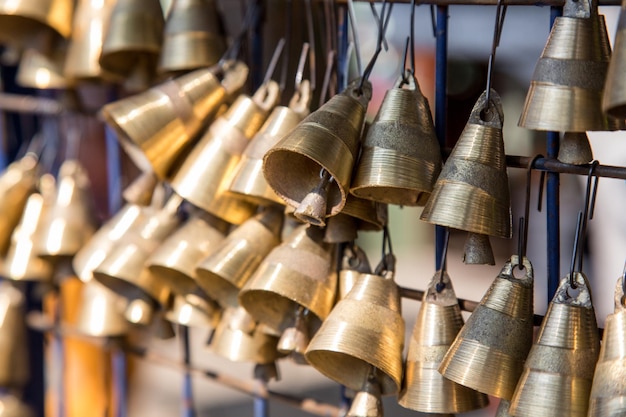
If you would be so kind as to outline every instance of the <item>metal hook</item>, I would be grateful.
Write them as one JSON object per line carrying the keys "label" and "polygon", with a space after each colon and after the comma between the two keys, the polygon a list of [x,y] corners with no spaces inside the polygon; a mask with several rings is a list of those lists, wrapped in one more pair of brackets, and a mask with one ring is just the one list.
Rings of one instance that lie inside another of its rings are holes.
{"label": "metal hook", "polygon": [[278,61],[280,58],[286,42],[285,38],[281,38],[278,42],[271,59],[266,71],[263,81],[263,85],[267,84],[271,79],[277,65]]}
{"label": "metal hook", "polygon": [[[584,221],[583,218],[583,212],[579,211],[577,218],[577,223],[575,235],[574,245],[572,257],[570,267],[569,282],[572,289],[576,289],[577,287],[576,281],[574,275],[576,271],[580,272],[580,267],[576,269],[577,262],[582,259],[580,244],[582,240],[582,225]],[[577,265],[580,266],[580,261]]]}
{"label": "metal hook", "polygon": [[408,53],[410,42],[410,37],[407,37],[406,39],[403,58],[403,65],[400,69],[400,76],[402,79],[402,84],[404,84],[408,83],[408,80],[406,72]]}
{"label": "metal hook", "polygon": [[437,27],[436,18],[435,5],[430,5],[431,19],[432,29],[433,33],[433,37],[436,37],[437,35]]}
{"label": "metal hook", "polygon": [[311,69],[309,77],[310,82],[312,91],[314,91],[316,87],[316,75],[315,71],[316,65],[315,49],[316,51],[315,42],[315,31],[313,19],[313,12],[311,0],[305,0],[306,10],[306,17],[308,44],[310,45],[309,54],[310,69]]}
{"label": "metal hook", "polygon": [[503,0],[498,0],[496,12],[496,17],[494,29],[494,33],[491,52],[489,59],[488,66],[486,94],[486,99],[485,110],[488,110],[490,105],[490,92],[492,83],[494,62],[495,60],[496,50],[500,42],[504,21],[506,15],[507,5],[503,5]]}
{"label": "metal hook", "polygon": [[283,36],[286,40],[285,50],[286,49],[284,58],[282,62],[280,80],[279,84],[279,88],[281,92],[285,90],[288,70],[290,59],[291,44],[291,40],[293,13],[293,4],[292,0],[285,0],[287,1],[285,9],[286,9],[286,15],[284,31]]}
{"label": "metal hook", "polygon": [[391,272],[395,271],[395,256],[393,252],[392,244],[390,235],[387,223],[383,228],[382,256],[382,258],[375,270],[375,274],[382,275],[386,272]]}
{"label": "metal hook", "polygon": [[[412,0],[410,5],[411,9],[410,18],[410,44],[411,68],[411,72],[414,76],[415,74],[415,37],[414,32],[415,22],[415,15],[416,1]],[[406,68],[406,61],[405,66]]]}
{"label": "metal hook", "polygon": [[[375,20],[377,28],[378,27],[380,27],[382,23],[381,22],[381,16],[380,18],[373,2],[369,3],[371,11]],[[383,42],[382,44],[385,51],[388,51],[388,44],[385,36],[383,36]]]}
{"label": "metal hook", "polygon": [[[537,153],[528,164],[527,169],[526,187],[524,216],[520,218],[518,244],[518,252],[519,262],[518,269],[523,270],[524,268],[523,263],[523,259],[526,255],[528,236],[528,232],[530,213],[530,206],[532,179],[532,171],[534,165],[538,159],[543,158],[543,155]],[[538,211],[541,211],[541,202],[543,194],[543,190],[545,181],[545,171],[542,170],[540,180],[538,198],[539,198]]]}
{"label": "metal hook", "polygon": [[[304,42],[300,56],[296,73],[295,79],[294,90],[299,91],[303,78],[304,71],[304,67],[306,63],[309,50],[309,43]],[[311,63],[311,67],[310,74],[314,73],[313,63]]]}
{"label": "metal hook", "polygon": [[222,62],[230,59],[234,59],[240,54],[241,46],[248,33],[249,30],[252,25],[258,18],[260,14],[260,10],[256,2],[252,2],[248,7],[245,15],[243,20],[242,27],[240,31],[234,39],[233,43],[230,46],[225,52],[220,60]]}
{"label": "metal hook", "polygon": [[[363,71],[358,89],[358,91],[362,91],[363,86],[370,76],[377,59],[379,55],[382,50],[382,42],[390,19],[391,13],[393,7],[393,3],[387,3],[386,0],[383,0],[382,4],[381,15],[382,16],[381,21],[382,24],[378,26],[378,37],[376,49],[374,53],[365,70]],[[388,9],[385,7],[389,6]]]}
{"label": "metal hook", "polygon": [[449,228],[445,228],[445,233],[442,253],[440,263],[441,266],[440,271],[440,277],[439,281],[436,285],[436,290],[439,294],[445,288],[444,275],[447,269],[447,253],[450,233]]}
{"label": "metal hook", "polygon": [[356,19],[356,15],[354,7],[353,0],[348,0],[348,13],[350,22],[351,30],[355,46],[354,45],[356,56],[358,73],[362,74],[362,63],[360,49],[360,44],[358,34]]}
{"label": "metal hook", "polygon": [[336,54],[334,50],[331,50],[328,55],[326,64],[326,68],[321,92],[320,93],[320,97],[319,106],[324,104],[326,100],[326,96],[327,92],[334,93],[329,91],[331,78],[333,74],[333,70],[335,66],[335,58]]}

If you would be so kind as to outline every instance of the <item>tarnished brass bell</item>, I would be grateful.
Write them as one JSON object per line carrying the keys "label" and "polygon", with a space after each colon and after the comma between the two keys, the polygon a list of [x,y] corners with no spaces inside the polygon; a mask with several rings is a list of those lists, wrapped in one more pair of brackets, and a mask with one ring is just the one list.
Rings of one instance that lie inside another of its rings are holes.
{"label": "tarnished brass bell", "polygon": [[[353,167],[357,159],[360,146],[360,138],[367,106],[372,94],[371,84],[366,82],[361,91],[357,91],[360,80],[356,80],[341,93],[333,97],[317,110],[309,115],[295,128],[266,153],[263,164],[265,178],[274,191],[290,205],[301,210],[301,219],[320,226],[325,224],[323,217],[337,215],[346,203]],[[307,210],[310,200],[314,203]]]}
{"label": "tarnished brass bell", "polygon": [[355,196],[383,203],[411,206],[424,205],[440,172],[442,163],[440,147],[435,132],[429,105],[427,99],[423,96],[418,83],[411,71],[407,70],[396,83],[395,87],[387,91],[380,108],[364,139],[360,157],[350,191]]}
{"label": "tarnished brass bell", "polygon": [[184,298],[180,296],[174,296],[172,304],[166,313],[165,318],[171,322],[174,323],[190,327],[208,329],[213,330],[217,325],[221,315],[221,311],[215,304],[209,303],[214,308],[209,311],[202,310],[186,302]]}
{"label": "tarnished brass bell", "polygon": [[495,259],[488,235],[473,233],[468,233],[465,243],[464,248],[463,262],[467,264],[495,265]]}
{"label": "tarnished brass bell", "polygon": [[127,84],[127,88],[136,91],[141,91],[148,88],[154,76],[163,38],[164,18],[159,0],[146,0],[139,2],[132,0],[117,0],[115,4],[105,30],[104,40],[99,59],[100,66],[105,70],[120,77],[130,79],[132,84]]}
{"label": "tarnished brass bell", "polygon": [[410,341],[402,389],[399,398],[399,404],[404,407],[425,413],[462,413],[488,406],[488,397],[485,395],[445,378],[438,372],[438,368],[446,352],[452,344],[463,324],[460,307],[450,279],[446,272],[437,271],[433,277],[423,298]]}
{"label": "tarnished brass bell", "polygon": [[54,202],[46,212],[37,236],[35,250],[38,256],[49,258],[69,257],[75,255],[86,243],[96,230],[96,222],[93,198],[91,191],[89,178],[83,166],[77,160],[66,160],[61,166],[58,172],[56,198]]}
{"label": "tarnished brass bell", "polygon": [[23,52],[20,61],[16,78],[16,83],[21,86],[26,88],[43,89],[66,89],[70,84],[63,74],[63,61],[65,57],[65,48],[58,47],[51,51],[50,55],[46,55],[34,49],[28,49]]}
{"label": "tarnished brass bell", "polygon": [[311,341],[306,352],[306,358],[310,364],[322,373],[335,381],[355,390],[360,390],[375,369],[376,379],[382,395],[396,394],[399,390],[402,377],[402,355],[405,325],[401,315],[401,305],[397,287],[392,275],[389,271],[385,276],[362,274],[346,297],[338,302]]}
{"label": "tarnished brass bell", "polygon": [[209,348],[213,353],[235,362],[252,362],[260,364],[269,364],[281,356],[276,349],[278,338],[265,332],[262,325],[258,325],[245,309],[239,307],[237,308],[227,308],[222,315],[222,317],[209,343]]}
{"label": "tarnished brass bell", "polygon": [[263,124],[272,108],[276,105],[279,98],[279,85],[271,80],[259,88],[252,97],[241,94],[227,111],[214,121],[173,176],[171,184],[175,192],[196,206],[230,223],[240,224],[253,215],[256,208],[254,204],[235,199],[226,193],[231,182],[234,170],[250,140]]}
{"label": "tarnished brass bell", "polygon": [[512,417],[512,416],[509,411],[510,411],[510,401],[502,399],[501,398],[498,408],[496,412],[496,416],[494,417]]}
{"label": "tarnished brass bell", "polygon": [[346,245],[343,252],[343,256],[341,260],[341,269],[338,278],[338,284],[337,301],[344,299],[350,291],[362,273],[363,274],[371,274],[371,268],[366,253],[359,247],[353,244],[354,245]]}
{"label": "tarnished brass bell", "polygon": [[[492,89],[488,106],[486,91],[480,96],[458,141],[440,173],[432,193],[421,215],[421,219],[434,224],[463,230],[476,234],[510,238],[512,221],[509,189],[502,132],[504,118],[500,96]],[[478,254],[487,254],[476,257],[467,255],[472,253],[472,249],[466,247],[465,263],[489,263],[489,256],[492,252],[487,238],[478,238],[474,241],[483,243]]]}
{"label": "tarnished brass bell", "polygon": [[280,236],[283,215],[281,211],[268,208],[262,213],[246,221],[231,232],[224,241],[214,247],[214,250],[197,265],[195,272],[197,283],[206,293],[224,307],[237,307],[239,290],[245,285],[262,261],[272,249],[280,243]]}
{"label": "tarnished brass bell", "polygon": [[0,316],[0,351],[0,386],[8,388],[22,389],[29,380],[29,368],[27,331],[25,319],[25,300],[24,295],[7,281],[4,281],[0,283],[0,310],[2,313]]}
{"label": "tarnished brass bell", "polygon": [[198,70],[163,83],[144,92],[103,106],[102,113],[107,123],[116,130],[121,145],[136,165],[144,172],[153,172],[161,179],[167,178],[173,165],[179,157],[187,151],[206,119],[211,117],[229,96],[237,92],[242,86],[247,78],[248,70],[244,63],[229,61],[224,64]]}
{"label": "tarnished brass bell", "polygon": [[587,134],[584,132],[565,132],[562,136],[559,145],[558,160],[565,163],[577,165],[582,165],[589,164],[594,158]]}
{"label": "tarnished brass bell", "polygon": [[305,79],[300,85],[298,90],[290,100],[289,107],[281,106],[276,107],[263,125],[247,146],[235,170],[229,190],[235,197],[243,199],[255,204],[265,205],[274,203],[284,205],[284,200],[277,195],[267,182],[263,173],[263,157],[279,140],[297,126],[309,112],[309,107],[312,94],[310,83]]}
{"label": "tarnished brass bell", "polygon": [[114,76],[107,72],[100,66],[99,61],[104,41],[105,29],[117,0],[79,0],[77,4],[73,24],[71,39],[68,46],[64,64],[64,76],[71,81],[99,80],[109,80]]}
{"label": "tarnished brass bell", "polygon": [[621,75],[626,71],[626,3],[622,2],[617,28],[614,45],[614,50],[610,60],[603,92],[602,107],[603,111],[612,116],[619,119],[626,119],[626,83]]}
{"label": "tarnished brass bell", "polygon": [[226,43],[220,32],[220,24],[216,0],[173,0],[166,20],[164,38],[158,66],[159,72],[170,72],[187,71],[210,66],[216,64],[225,51]]}
{"label": "tarnished brass bell", "polygon": [[114,293],[96,281],[92,280],[81,287],[81,295],[79,299],[76,329],[83,334],[96,337],[117,336],[124,334],[128,331],[128,323],[123,315],[124,301],[120,296]]}
{"label": "tarnished brass bell", "polygon": [[195,266],[204,258],[215,251],[223,240],[228,229],[228,224],[207,214],[197,213],[192,216],[170,236],[160,244],[158,248],[150,255],[145,265],[157,280],[159,280],[176,294],[186,299],[201,297],[207,299],[206,293],[199,287],[196,278]]}
{"label": "tarnished brass bell", "polygon": [[604,130],[615,130],[619,127],[602,112],[601,102],[611,51],[603,15],[598,15],[597,6],[590,5],[591,1],[583,1],[567,0],[563,16],[556,18],[546,45],[536,66],[526,98],[519,122],[520,126],[531,129],[564,132],[578,132]]}
{"label": "tarnished brass bell", "polygon": [[[524,366],[524,370],[511,401],[510,413],[517,417],[536,417],[541,416],[560,417],[586,417],[594,372],[600,349],[598,329],[587,278],[581,272],[574,272],[575,289],[571,287],[569,275],[562,278],[542,323],[537,340],[533,345]],[[558,407],[555,407],[554,399],[558,399]]]}
{"label": "tarnished brass bell", "polygon": [[507,262],[457,336],[441,362],[439,371],[444,377],[462,385],[493,396],[510,400],[523,369],[524,362],[532,344],[533,330],[533,269],[527,258],[523,258],[522,264],[525,270],[525,276],[517,279],[513,274],[513,269],[520,265],[519,256],[515,255]]}
{"label": "tarnished brass bell", "polygon": [[357,392],[345,417],[383,417],[383,406],[382,402],[380,384],[376,374],[376,369],[372,367],[370,376],[369,376],[361,389]]}
{"label": "tarnished brass bell", "polygon": [[615,308],[614,313],[609,315],[606,319],[600,352],[594,375],[587,417],[616,417],[626,414],[626,313],[624,293],[624,278],[620,277],[616,283],[615,292]]}

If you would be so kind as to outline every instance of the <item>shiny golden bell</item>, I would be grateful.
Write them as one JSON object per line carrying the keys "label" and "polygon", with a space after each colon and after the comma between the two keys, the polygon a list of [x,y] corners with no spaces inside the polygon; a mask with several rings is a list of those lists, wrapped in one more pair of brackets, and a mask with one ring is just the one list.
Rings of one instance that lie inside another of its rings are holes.
{"label": "shiny golden bell", "polygon": [[7,388],[12,387],[16,389],[22,389],[29,380],[29,368],[27,330],[25,319],[26,310],[24,295],[16,288],[12,286],[9,282],[4,281],[0,283],[0,311],[2,311],[2,315],[0,315],[0,350],[0,385]]}
{"label": "shiny golden bell", "polygon": [[286,203],[294,207],[299,207],[307,195],[321,183],[320,172],[326,172],[331,177],[326,186],[326,199],[325,216],[337,215],[346,203],[353,167],[356,162],[360,146],[360,137],[366,110],[372,92],[370,83],[365,83],[361,92],[356,91],[359,79],[348,86],[342,93],[335,96],[317,110],[305,118],[300,124],[284,137],[265,155],[263,170],[267,182]]}
{"label": "shiny golden bell", "polygon": [[248,69],[243,63],[228,61],[225,65],[198,70],[166,82],[143,92],[104,106],[102,112],[107,123],[116,130],[121,145],[136,165],[144,172],[153,172],[160,178],[166,178],[177,159],[187,151],[193,140],[202,127],[204,121],[216,112],[222,103],[242,86],[248,74]]}
{"label": "shiny golden bell", "polygon": [[517,268],[520,263],[518,258],[515,254],[504,266],[481,301],[455,339],[442,361],[439,370],[444,377],[465,386],[490,395],[509,400],[512,396],[519,378],[522,373],[524,362],[532,344],[533,330],[533,272],[531,263],[525,257],[522,264],[525,269],[525,276],[518,279],[513,274],[513,268]]}
{"label": "shiny golden bell", "polygon": [[306,352],[306,358],[310,364],[322,373],[337,382],[358,391],[367,380],[374,367],[382,396],[399,392],[402,376],[402,355],[405,326],[401,314],[401,308],[397,285],[391,276],[384,277],[379,275],[361,274],[351,291],[333,309],[311,341]]}
{"label": "shiny golden bell", "polygon": [[626,119],[626,83],[621,75],[626,71],[626,7],[622,3],[614,45],[614,50],[609,65],[603,92],[602,109],[610,115],[619,119]]}
{"label": "shiny golden bell", "polygon": [[[587,416],[593,376],[600,349],[600,343],[595,313],[592,303],[590,289],[586,278],[582,273],[574,272],[575,291],[570,287],[569,276],[562,278],[542,323],[537,340],[531,350],[524,366],[524,370],[511,401],[510,413],[517,417],[535,417],[539,416],[564,417],[583,417]],[[555,399],[558,399],[558,407],[555,407]]]}
{"label": "shiny golden bell", "polygon": [[381,395],[380,385],[377,378],[375,369],[372,369],[371,374],[367,379],[362,388],[357,392],[347,413],[346,412],[346,417],[383,417],[383,407]]}
{"label": "shiny golden bell", "polygon": [[70,84],[63,74],[63,62],[65,55],[65,47],[59,47],[51,51],[50,55],[46,55],[34,49],[28,49],[24,51],[21,57],[16,78],[16,83],[22,87],[38,89],[66,89]]}
{"label": "shiny golden bell", "polygon": [[123,191],[123,198],[128,203],[143,206],[149,205],[152,201],[155,191],[158,185],[158,179],[153,172],[141,172]]}
{"label": "shiny golden bell", "polygon": [[218,306],[213,303],[209,303],[211,310],[204,310],[186,302],[185,298],[175,295],[171,306],[165,314],[166,319],[173,323],[195,328],[209,329],[213,330],[217,325],[221,315],[221,311]]}
{"label": "shiny golden bell", "polygon": [[489,404],[487,396],[443,377],[437,370],[446,352],[452,344],[463,324],[460,307],[448,274],[438,270],[433,277],[423,298],[410,341],[402,390],[399,399],[399,404],[406,408],[426,413],[461,413],[485,407]]}
{"label": "shiny golden bell", "polygon": [[123,312],[124,300],[114,293],[97,282],[93,280],[82,286],[80,299],[79,300],[76,327],[78,331],[86,335],[97,337],[114,336],[122,335],[128,331],[128,323],[125,319]]}
{"label": "shiny golden bell", "polygon": [[585,132],[565,132],[562,136],[559,145],[559,150],[557,159],[562,162],[575,165],[582,165],[589,164],[594,159],[588,136]]}

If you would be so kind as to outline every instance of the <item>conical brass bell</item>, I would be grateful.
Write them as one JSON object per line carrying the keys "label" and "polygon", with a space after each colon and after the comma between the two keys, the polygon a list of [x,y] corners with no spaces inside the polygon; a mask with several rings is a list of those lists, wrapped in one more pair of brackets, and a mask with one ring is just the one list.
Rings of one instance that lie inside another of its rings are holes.
{"label": "conical brass bell", "polygon": [[582,165],[589,164],[594,158],[587,134],[584,132],[565,132],[562,136],[559,145],[559,150],[557,159],[562,162],[575,165]]}
{"label": "conical brass bell", "polygon": [[207,214],[198,213],[193,215],[175,232],[159,245],[157,249],[150,255],[145,265],[155,277],[176,294],[185,298],[194,297],[208,298],[205,293],[197,284],[195,268],[197,264],[208,255],[214,252],[223,240],[228,228],[226,223]]}
{"label": "conical brass bell", "polygon": [[281,106],[276,107],[246,148],[235,170],[229,190],[235,197],[243,199],[255,204],[265,205],[274,203],[284,205],[285,203],[268,184],[263,173],[263,157],[279,140],[297,126],[309,112],[309,107],[312,94],[310,83],[305,79],[290,102],[289,107]]}
{"label": "conical brass bell", "polygon": [[213,353],[235,362],[252,362],[260,364],[269,364],[281,356],[276,349],[278,338],[265,332],[262,325],[258,325],[245,309],[239,307],[237,308],[227,308],[222,315],[222,317],[210,341],[209,348]]}
{"label": "conical brass bell", "polygon": [[28,49],[24,51],[21,57],[16,78],[16,83],[21,86],[26,88],[43,89],[66,89],[70,84],[63,74],[63,61],[65,57],[65,50],[61,48],[55,48],[49,56],[42,53],[34,49]]}
{"label": "conical brass bell", "polygon": [[523,258],[522,264],[525,269],[525,276],[517,279],[513,274],[513,268],[520,266],[519,257],[515,255],[507,262],[457,336],[441,362],[439,371],[444,377],[462,385],[493,396],[510,400],[523,369],[524,362],[532,344],[533,330],[533,269],[527,258]]}
{"label": "conical brass bell", "polygon": [[158,179],[153,172],[143,172],[124,189],[122,195],[124,199],[127,203],[143,206],[150,205],[153,199],[154,193],[158,183]]}
{"label": "conical brass bell", "polygon": [[598,362],[596,366],[590,397],[588,417],[603,417],[624,415],[626,411],[626,387],[624,383],[626,376],[626,313],[624,293],[624,278],[620,277],[617,282],[615,290],[615,311],[606,318],[602,342]]}
{"label": "conical brass bell", "polygon": [[495,259],[488,235],[472,233],[468,233],[464,247],[463,262],[467,264],[490,265],[495,265]]}
{"label": "conical brass bell", "polygon": [[[463,230],[476,234],[510,238],[512,221],[511,208],[502,131],[504,117],[500,97],[495,91],[491,90],[489,103],[487,103],[486,91],[480,96],[458,141],[443,168],[432,193],[421,215],[421,219],[434,224]],[[466,256],[466,263],[477,259],[482,262],[485,256]],[[488,244],[483,237],[479,242]],[[487,253],[492,253],[489,246]]]}
{"label": "conical brass bell", "polygon": [[244,83],[248,73],[247,67],[242,63],[229,61],[223,65],[197,70],[154,87],[140,94],[134,95],[104,106],[102,112],[107,123],[116,130],[121,145],[136,165],[144,172],[153,172],[160,178],[166,178],[176,160],[187,150],[206,119],[212,116],[229,96],[239,90]]}
{"label": "conical brass bell", "polygon": [[84,168],[77,160],[66,160],[60,168],[57,180],[57,189],[55,202],[46,212],[42,222],[42,226],[38,231],[38,237],[36,241],[35,250],[39,256],[49,258],[69,257],[75,255],[85,244],[96,230],[96,222],[93,198],[90,187],[90,181]]}
{"label": "conical brass bell", "polygon": [[174,0],[167,16],[163,43],[158,66],[159,72],[172,72],[193,70],[204,67],[208,67],[217,63],[225,51],[226,43],[220,32],[220,22],[217,7],[216,0]]}
{"label": "conical brass bell", "polygon": [[384,417],[380,385],[377,378],[375,368],[372,368],[372,374],[367,379],[362,388],[357,392],[345,417]]}
{"label": "conical brass bell", "polygon": [[[571,286],[569,275],[563,278],[549,306],[541,326],[538,337],[529,354],[524,366],[524,370],[511,401],[510,413],[517,417],[557,416],[583,417],[587,415],[594,371],[600,350],[600,343],[595,313],[592,303],[590,289],[586,278],[581,272],[574,272],[575,289]],[[554,399],[558,399],[558,407],[555,407]]]}
{"label": "conical brass bell", "polygon": [[343,252],[343,256],[341,260],[341,267],[338,279],[338,284],[337,301],[344,299],[357,281],[361,274],[371,274],[371,268],[366,253],[359,247],[355,245],[346,245]]}
{"label": "conical brass bell", "polygon": [[231,181],[234,170],[250,140],[262,125],[279,98],[279,85],[271,80],[256,91],[252,98],[241,94],[227,111],[214,121],[173,176],[171,184],[175,192],[196,206],[230,223],[240,224],[255,213],[256,205],[234,199],[226,194]]}
{"label": "conical brass bell", "polygon": [[609,115],[619,119],[626,119],[626,84],[621,76],[626,69],[626,4],[622,2],[617,28],[614,45],[614,50],[610,60],[603,92],[602,109]]}
{"label": "conical brass bell", "polygon": [[427,100],[422,94],[415,76],[408,69],[392,89],[388,90],[375,119],[369,128],[364,140],[360,157],[350,191],[355,196],[383,203],[411,206],[424,205],[440,172],[442,163],[440,147],[435,132],[429,105]]}
{"label": "conical brass bell", "polygon": [[133,90],[143,90],[149,86],[154,76],[163,38],[164,18],[159,0],[147,0],[140,2],[129,0],[117,0],[106,27],[104,39],[99,59],[100,66],[105,70],[120,77],[134,79]]}
{"label": "conical brass bell", "polygon": [[130,300],[129,299],[124,309],[124,316],[130,323],[145,326],[149,326],[155,318],[155,307],[153,303],[144,299],[139,298]]}
{"label": "conical brass bell", "polygon": [[36,182],[36,173],[37,161],[31,154],[26,156],[10,164],[0,176],[0,254],[5,255],[11,242],[11,236],[13,231],[18,224],[23,213],[29,196],[35,188]]}
{"label": "conical brass bell", "polygon": [[604,130],[615,130],[618,126],[602,112],[601,104],[603,90],[611,53],[604,16],[597,14],[597,6],[590,5],[588,1],[567,0],[563,16],[556,18],[546,45],[536,66],[519,122],[520,126],[530,129],[565,132],[578,132]]}
{"label": "conical brass bell", "polygon": [[0,285],[0,324],[0,386],[8,388],[12,387],[17,389],[21,389],[25,386],[29,379],[29,367],[28,352],[27,329],[25,319],[25,299],[24,295],[7,281],[2,281]]}
{"label": "conical brass bell", "polygon": [[391,273],[387,272],[385,276],[362,274],[346,297],[335,306],[311,341],[306,352],[306,358],[310,364],[323,374],[337,382],[355,390],[360,390],[375,368],[376,380],[382,395],[394,394],[398,392],[402,377],[402,355],[405,325],[401,315],[401,308],[398,290]]}
{"label": "conical brass bell", "polygon": [[[325,224],[322,216],[326,217],[338,214],[346,203],[353,167],[357,159],[360,146],[360,138],[366,110],[372,91],[369,82],[364,83],[362,91],[357,91],[360,80],[356,80],[341,93],[333,97],[317,110],[309,115],[295,128],[266,153],[263,167],[265,178],[274,191],[290,205],[304,210],[306,205],[302,202],[309,196],[306,203],[315,197],[316,205],[311,207],[316,217],[302,213],[302,219],[317,225]],[[320,195],[321,199],[309,194]]]}
{"label": "conical brass bell", "polygon": [[512,417],[512,416],[509,411],[510,411],[510,401],[502,399],[501,398],[498,408],[496,412],[496,416],[494,417]]}
{"label": "conical brass bell", "polygon": [[195,328],[211,329],[211,330],[215,329],[220,319],[221,311],[218,306],[211,303],[210,305],[214,308],[210,311],[202,310],[186,302],[184,298],[180,296],[174,296],[172,304],[170,308],[165,315],[166,319],[173,323]]}
{"label": "conical brass bell", "polygon": [[437,271],[433,277],[423,298],[410,341],[402,390],[399,399],[399,404],[406,408],[426,413],[461,413],[485,407],[489,404],[487,396],[443,377],[437,370],[446,352],[463,326],[463,320],[457,298],[448,275],[445,271]]}
{"label": "conical brass bell", "polygon": [[308,345],[310,342],[310,337],[308,327],[308,320],[307,315],[311,312],[301,307],[296,313],[294,323],[289,327],[284,330],[279,339],[277,345],[277,351],[286,356],[294,362],[300,364],[308,364],[305,357],[305,353]]}
{"label": "conical brass bell", "polygon": [[83,334],[95,337],[116,336],[122,335],[128,331],[128,324],[123,314],[124,300],[119,296],[108,289],[96,281],[92,280],[82,286],[79,302],[76,329]]}
{"label": "conical brass bell", "polygon": [[103,70],[99,63],[100,55],[103,47],[105,26],[109,20],[117,0],[78,0],[73,23],[71,40],[68,45],[63,74],[66,78],[73,81],[78,80],[82,81],[89,80],[107,80],[112,79],[113,75]]}
{"label": "conical brass bell", "polygon": [[222,243],[215,247],[213,251],[195,267],[195,274],[198,285],[211,297],[224,307],[237,306],[239,290],[245,285],[262,261],[272,249],[280,243],[280,235],[283,213],[269,207],[266,211],[248,220],[232,231]]}

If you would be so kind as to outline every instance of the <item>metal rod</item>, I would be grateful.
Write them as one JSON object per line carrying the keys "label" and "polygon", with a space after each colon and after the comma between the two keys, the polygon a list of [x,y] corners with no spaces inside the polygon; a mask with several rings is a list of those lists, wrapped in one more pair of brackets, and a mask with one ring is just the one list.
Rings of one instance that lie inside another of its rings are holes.
{"label": "metal rod", "polygon": [[[419,3],[420,4],[445,5],[489,5],[493,6],[497,5],[498,0],[427,0]],[[506,4],[509,6],[547,6],[562,7],[566,1],[563,0],[541,0],[537,1],[529,0],[506,0]],[[601,6],[605,5],[610,6],[619,6],[622,2],[619,0],[600,0],[598,4]],[[390,0],[395,3],[410,3],[411,0]],[[335,0],[340,4],[344,4],[349,0]],[[369,0],[352,0],[355,1],[371,1]]]}
{"label": "metal rod", "polygon": [[109,215],[111,216],[118,211],[119,211],[122,205],[121,163],[120,149],[116,134],[109,126],[105,125],[105,137],[107,169],[108,201]]}
{"label": "metal rod", "polygon": [[[195,412],[193,396],[193,388],[191,374],[186,370],[183,375],[183,388],[182,392],[183,396],[183,417],[195,417]],[[188,368],[191,364],[191,352],[189,332],[189,327],[180,324],[178,327],[184,365]]]}
{"label": "metal rod", "polygon": [[47,115],[58,115],[64,112],[65,108],[59,101],[50,98],[8,93],[0,92],[0,110],[22,113],[29,113]]}
{"label": "metal rod", "polygon": [[127,384],[127,361],[126,352],[122,349],[118,347],[114,347],[111,352],[112,369],[113,373],[114,388],[116,403],[116,411],[115,413],[116,417],[125,417],[127,414],[127,395],[128,391]]}
{"label": "metal rod", "polygon": [[[532,169],[553,173],[582,175],[587,176],[589,172],[589,165],[575,165],[564,163],[556,159],[540,157],[536,159]],[[626,167],[606,165],[597,165],[593,172],[593,176],[604,178],[626,179]],[[507,155],[506,162],[508,167],[517,168],[527,168],[528,164],[534,158],[525,156]]]}

